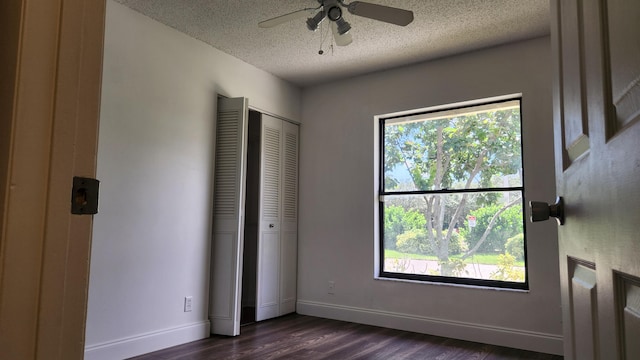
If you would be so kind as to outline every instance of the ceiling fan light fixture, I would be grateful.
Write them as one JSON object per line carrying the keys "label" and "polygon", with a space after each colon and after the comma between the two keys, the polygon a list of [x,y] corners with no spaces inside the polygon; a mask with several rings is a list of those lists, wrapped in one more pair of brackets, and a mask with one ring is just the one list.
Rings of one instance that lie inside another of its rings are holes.
{"label": "ceiling fan light fixture", "polygon": [[336,20],[336,23],[338,28],[338,32],[340,35],[344,35],[345,34],[351,29],[351,25],[346,21],[345,22],[344,18],[339,18],[341,19]]}
{"label": "ceiling fan light fixture", "polygon": [[354,1],[347,3],[343,0],[316,0],[319,5],[315,8],[307,8],[296,11],[269,19],[263,21],[258,24],[261,28],[269,28],[296,19],[307,16],[319,10],[313,17],[307,18],[306,23],[307,28],[312,31],[316,31],[321,23],[328,17],[329,23],[336,45],[341,46],[349,45],[352,41],[352,37],[350,33],[351,26],[343,17],[343,8],[353,15],[359,16],[401,26],[405,26],[411,23],[414,18],[413,12],[408,10],[361,1]]}
{"label": "ceiling fan light fixture", "polygon": [[322,10],[321,10],[312,18],[308,18],[306,22],[308,29],[312,31],[316,31],[317,30],[320,23],[325,19],[326,15],[326,13]]}

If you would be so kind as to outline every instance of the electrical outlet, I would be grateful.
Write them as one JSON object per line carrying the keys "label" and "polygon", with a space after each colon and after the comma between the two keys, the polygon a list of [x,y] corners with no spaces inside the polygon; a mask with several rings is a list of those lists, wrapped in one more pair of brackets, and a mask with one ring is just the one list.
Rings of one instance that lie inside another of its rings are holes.
{"label": "electrical outlet", "polygon": [[184,298],[184,312],[191,312],[192,310],[192,296],[188,296]]}
{"label": "electrical outlet", "polygon": [[333,281],[328,281],[328,288],[327,290],[328,294],[334,294],[335,292],[335,282]]}

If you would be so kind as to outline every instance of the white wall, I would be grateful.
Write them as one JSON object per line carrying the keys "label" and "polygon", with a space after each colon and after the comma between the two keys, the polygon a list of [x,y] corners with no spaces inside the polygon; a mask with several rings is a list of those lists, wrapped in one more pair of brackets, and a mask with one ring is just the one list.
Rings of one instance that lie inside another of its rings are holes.
{"label": "white wall", "polygon": [[[95,216],[86,337],[86,358],[91,359],[114,359],[127,357],[208,336],[208,293],[210,249],[214,126],[217,93],[232,97],[248,96],[250,106],[297,121],[301,115],[301,91],[269,74],[109,0],[107,6],[102,102],[98,157],[98,178],[101,182],[99,214]],[[183,312],[184,296],[193,296],[193,312]]]}
{"label": "white wall", "polygon": [[[304,89],[303,94],[303,123],[301,130],[298,313],[309,314],[552,353],[562,353],[561,321],[556,225],[553,221],[527,225],[530,285],[530,292],[502,291],[454,286],[424,284],[374,279],[374,210],[376,189],[374,185],[374,116],[400,111],[508,94],[522,93],[525,199],[553,201],[555,197],[552,120],[550,41],[547,37],[495,48]],[[335,295],[327,295],[327,283],[335,280]]]}

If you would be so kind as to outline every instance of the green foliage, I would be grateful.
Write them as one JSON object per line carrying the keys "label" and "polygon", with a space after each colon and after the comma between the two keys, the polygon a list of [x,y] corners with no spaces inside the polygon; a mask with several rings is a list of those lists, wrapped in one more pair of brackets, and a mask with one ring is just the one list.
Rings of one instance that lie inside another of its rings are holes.
{"label": "green foliage", "polygon": [[[483,158],[480,180],[480,186],[490,186],[494,175],[514,174],[521,168],[520,145],[520,112],[514,109],[472,114],[465,116],[385,126],[384,162],[386,175],[390,178],[391,171],[397,164],[406,167],[411,176],[415,189],[427,190],[453,187],[456,182],[466,182],[474,168],[479,157]],[[443,176],[438,179],[437,162],[448,165],[440,169]]]}
{"label": "green foliage", "polygon": [[[384,173],[386,190],[423,190],[466,189],[473,187],[488,187],[503,186],[505,175],[516,174],[521,169],[520,122],[519,108],[467,114],[450,118],[443,118],[384,125]],[[404,252],[437,255],[440,261],[447,262],[446,267],[452,269],[454,265],[448,264],[450,256],[466,251],[478,242],[493,215],[502,208],[497,205],[489,205],[500,201],[497,193],[478,194],[474,202],[468,194],[442,196],[438,195],[426,195],[420,199],[421,204],[411,207],[424,223],[418,227],[414,220],[403,221],[399,215],[406,216],[410,211],[388,207],[385,211],[385,249],[397,249]],[[522,231],[521,207],[514,207],[505,211],[484,247],[492,252],[496,249],[504,250],[505,240]],[[469,231],[453,234],[450,240],[446,239],[447,229],[454,227],[462,228],[466,215],[475,211],[480,225]],[[409,182],[395,178],[397,172],[402,172]],[[433,234],[427,234],[428,228],[435,229]],[[518,223],[519,229],[514,228]]]}
{"label": "green foliage", "polygon": [[415,229],[424,229],[426,225],[426,220],[423,214],[415,210],[406,210],[401,206],[387,206],[384,211],[384,243],[385,249],[396,250],[396,243],[398,235],[402,234],[407,231]]}
{"label": "green foliage", "polygon": [[507,253],[508,254],[499,254],[499,262],[497,270],[490,274],[490,278],[494,280],[511,281],[523,282],[525,279],[525,274],[524,270],[520,268],[515,266],[515,257]]}
{"label": "green foliage", "polygon": [[468,250],[468,246],[466,240],[457,231],[453,231],[451,237],[449,245],[449,254],[451,255],[455,255],[460,254],[467,251]]}
{"label": "green foliage", "polygon": [[457,258],[449,258],[445,261],[441,261],[439,262],[441,269],[441,275],[445,276],[449,276],[464,277],[470,275],[466,269],[466,265],[465,261]]}
{"label": "green foliage", "polygon": [[404,253],[431,255],[432,254],[432,250],[427,238],[426,231],[425,229],[411,229],[397,236],[396,249]]}
{"label": "green foliage", "polygon": [[[490,253],[493,252],[504,252],[507,239],[523,232],[522,213],[522,206],[512,206],[506,210],[499,216],[485,241],[478,250],[478,252]],[[496,213],[504,206],[496,204],[487,206],[471,211],[469,214],[476,217],[476,226],[471,229],[468,225],[468,221],[465,222],[465,226],[461,231],[462,235],[466,238],[470,248],[473,248],[481,239],[491,220]]]}
{"label": "green foliage", "polygon": [[505,249],[507,253],[512,255],[518,260],[524,260],[524,233],[520,233],[510,238],[506,242]]}
{"label": "green foliage", "polygon": [[[385,175],[389,175],[391,170],[397,165],[406,166],[416,189],[427,190],[453,187],[456,182],[465,182],[474,169],[478,158],[483,157],[482,168],[480,174],[480,185],[484,187],[490,186],[493,175],[514,174],[521,168],[520,145],[520,112],[514,109],[472,114],[466,116],[409,123],[385,127]],[[440,169],[443,176],[439,179],[437,168],[438,161],[449,166]]]}
{"label": "green foliage", "polygon": [[[411,229],[397,236],[396,249],[404,253],[428,255],[436,255],[435,251],[432,247],[427,237],[427,230],[423,228],[421,229]],[[453,231],[451,237],[449,244],[449,254],[454,255],[459,254],[467,250],[467,245],[463,238],[455,231]],[[435,238],[436,236],[435,230],[433,234]]]}

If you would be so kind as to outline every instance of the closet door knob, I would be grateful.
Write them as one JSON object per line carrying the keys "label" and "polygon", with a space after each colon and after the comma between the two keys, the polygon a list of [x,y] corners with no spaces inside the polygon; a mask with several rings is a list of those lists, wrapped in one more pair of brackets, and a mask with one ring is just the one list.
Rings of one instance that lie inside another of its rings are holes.
{"label": "closet door knob", "polygon": [[564,202],[562,197],[558,197],[555,204],[550,205],[546,202],[530,201],[530,216],[531,222],[545,221],[552,217],[556,218],[559,225],[563,225],[565,221],[564,206]]}
{"label": "closet door knob", "polygon": [[269,228],[273,228],[276,226],[273,224],[269,224]]}

